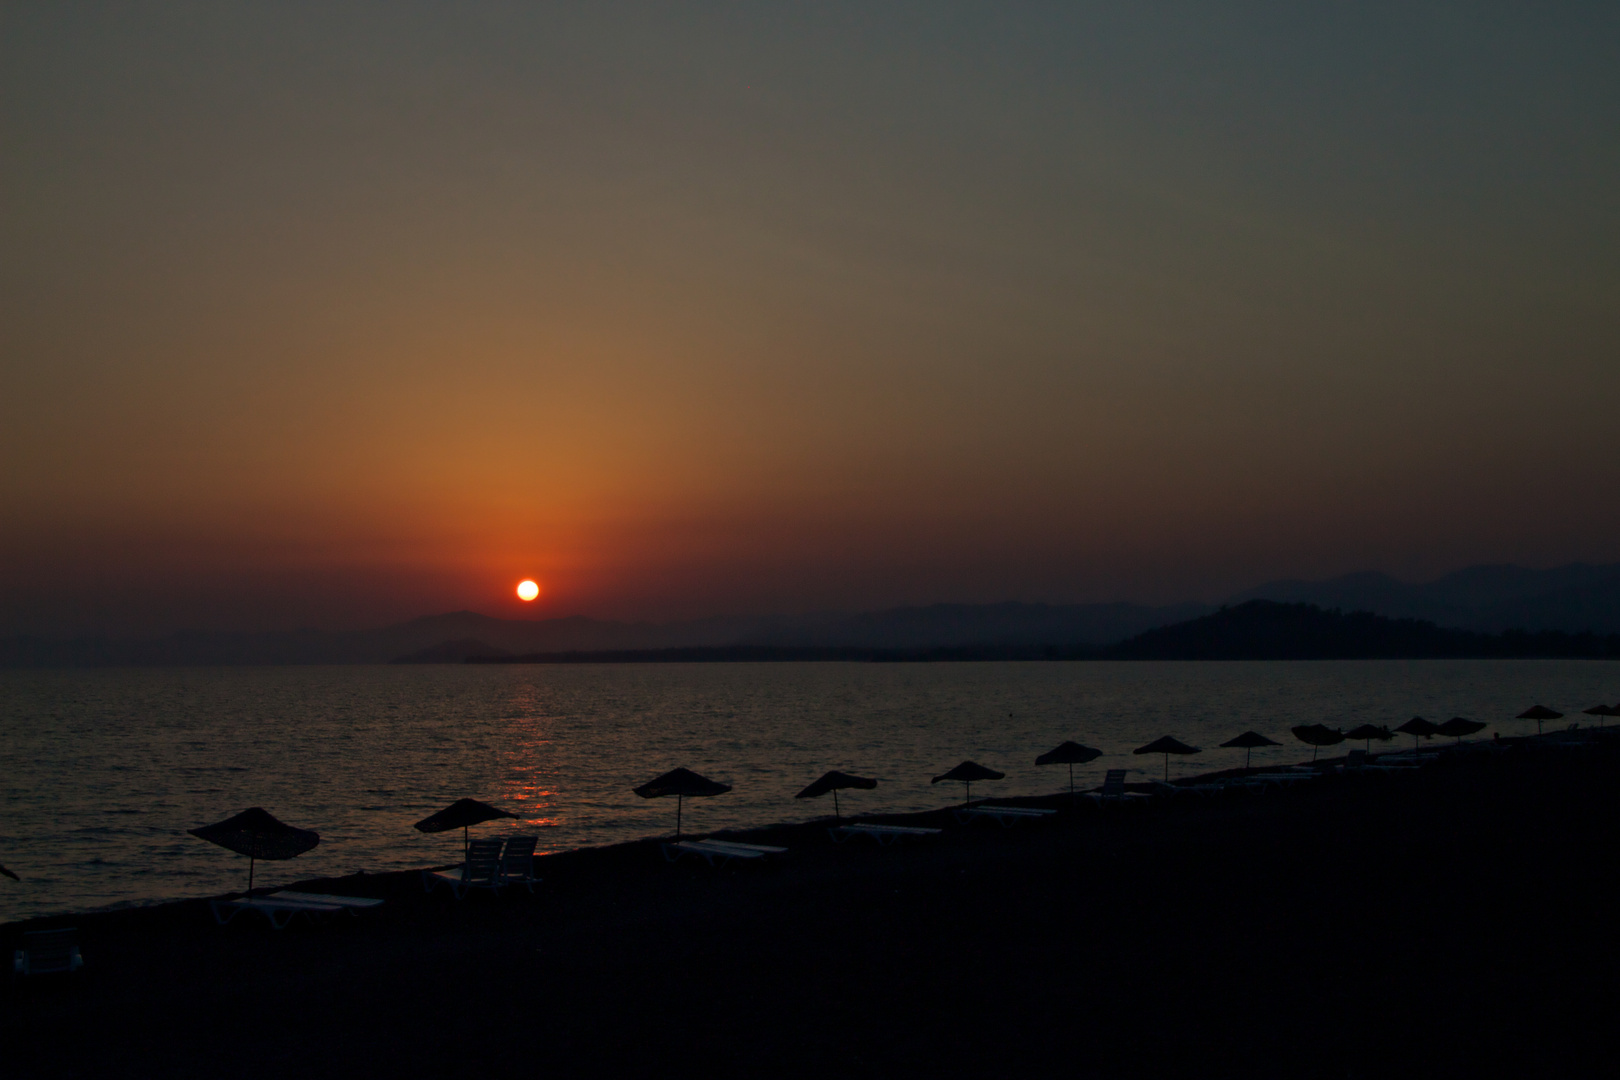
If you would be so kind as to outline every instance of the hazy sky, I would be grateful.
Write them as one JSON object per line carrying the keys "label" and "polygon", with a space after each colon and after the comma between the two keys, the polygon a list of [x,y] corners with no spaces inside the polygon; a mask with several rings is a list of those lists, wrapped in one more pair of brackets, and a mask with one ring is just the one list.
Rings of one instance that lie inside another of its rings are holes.
{"label": "hazy sky", "polygon": [[[992,600],[1208,600],[1270,578],[1375,569],[1418,578],[1472,563],[1620,560],[1620,5],[1605,3],[1088,3],[232,4],[4,4],[0,26],[0,633],[365,625],[440,610],[648,618]],[[522,575],[546,585],[536,606],[510,598]]]}

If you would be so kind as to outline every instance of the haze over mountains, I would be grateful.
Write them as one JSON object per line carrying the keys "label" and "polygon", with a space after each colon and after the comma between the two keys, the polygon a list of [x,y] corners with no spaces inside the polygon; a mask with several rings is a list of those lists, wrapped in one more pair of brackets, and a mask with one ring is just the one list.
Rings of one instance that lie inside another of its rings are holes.
{"label": "haze over mountains", "polygon": [[[402,658],[456,662],[468,656],[734,646],[924,649],[975,646],[1105,646],[1214,612],[1215,606],[1195,603],[1156,607],[1126,603],[1058,605],[1011,603],[981,605],[941,604],[876,612],[725,618],[663,624],[602,621],[579,616],[546,620],[503,620],[466,611],[430,616],[383,628],[345,632],[301,631],[271,633],[185,632],[150,641],[87,639],[60,641],[31,638],[0,639],[0,664],[11,666],[93,666],[119,664],[260,664],[383,663]],[[1512,566],[1475,566],[1426,583],[1408,584],[1379,573],[1358,573],[1320,582],[1278,581],[1232,597],[1231,604],[1260,599],[1431,621],[1442,626],[1487,633],[1511,630],[1620,633],[1620,565],[1573,565],[1541,571]]]}
{"label": "haze over mountains", "polygon": [[1311,603],[1326,609],[1366,611],[1395,618],[1417,618],[1443,626],[1496,634],[1509,630],[1615,633],[1620,630],[1620,564],[1598,565],[1572,564],[1548,570],[1534,570],[1512,565],[1477,566],[1454,572],[1429,583],[1409,584],[1377,572],[1356,573],[1320,582],[1280,581],[1264,585],[1233,597],[1230,603],[1262,598],[1287,603]]}

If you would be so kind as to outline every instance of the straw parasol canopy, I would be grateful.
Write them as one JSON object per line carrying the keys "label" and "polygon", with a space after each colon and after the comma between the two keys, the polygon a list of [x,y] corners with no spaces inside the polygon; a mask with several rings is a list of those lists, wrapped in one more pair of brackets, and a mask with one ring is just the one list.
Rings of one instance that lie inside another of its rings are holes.
{"label": "straw parasol canopy", "polygon": [[1439,726],[1419,716],[1414,717],[1394,730],[1398,732],[1414,735],[1414,751],[1418,750],[1418,737],[1431,737],[1442,732]]}
{"label": "straw parasol canopy", "polygon": [[931,779],[931,783],[938,783],[942,781],[957,781],[965,783],[965,797],[964,806],[969,804],[971,796],[971,783],[975,781],[998,780],[1005,778],[1004,773],[989,769],[970,760],[966,760],[945,773]]}
{"label": "straw parasol canopy", "polygon": [[1069,781],[1072,797],[1075,789],[1073,767],[1077,764],[1085,764],[1101,756],[1103,752],[1071,741],[1065,741],[1052,750],[1037,757],[1034,763],[1038,766],[1053,764],[1066,764],[1069,768]]}
{"label": "straw parasol canopy", "polygon": [[1394,733],[1386,726],[1376,726],[1369,724],[1363,724],[1345,733],[1345,739],[1350,740],[1365,740],[1367,749],[1370,753],[1370,743],[1374,738],[1383,741],[1388,741],[1394,738]]}
{"label": "straw parasol canopy", "polygon": [[317,846],[321,839],[316,832],[286,825],[260,807],[253,807],[221,822],[189,830],[190,834],[251,858],[248,891],[252,890],[256,860],[277,861],[291,859]]}
{"label": "straw parasol canopy", "polygon": [[449,806],[414,825],[417,830],[424,833],[437,833],[462,828],[464,833],[464,858],[467,845],[467,831],[470,826],[501,818],[515,818],[519,815],[502,810],[480,801],[463,797]]}
{"label": "straw parasol canopy", "polygon": [[1345,740],[1346,736],[1341,730],[1327,728],[1324,724],[1301,725],[1291,728],[1291,732],[1297,739],[1313,746],[1313,763],[1321,747],[1335,745]]}
{"label": "straw parasol canopy", "polygon": [[1437,734],[1456,738],[1459,744],[1462,737],[1474,734],[1488,726],[1483,722],[1475,721],[1460,717],[1453,718],[1437,726]]}
{"label": "straw parasol canopy", "polygon": [[828,772],[798,793],[794,798],[816,798],[831,792],[834,798],[835,812],[835,819],[841,820],[837,794],[838,790],[853,789],[870,790],[877,786],[878,780],[851,775],[835,769]]}
{"label": "straw parasol canopy", "polygon": [[1242,748],[1246,750],[1245,771],[1249,769],[1253,749],[1268,746],[1277,746],[1281,744],[1251,730],[1221,744],[1221,748]]}
{"label": "straw parasol canopy", "polygon": [[1561,719],[1564,715],[1541,705],[1537,704],[1519,714],[1516,718],[1521,719],[1534,719],[1538,725],[1538,737],[1542,732],[1542,721]]}
{"label": "straw parasol canopy", "polygon": [[1610,717],[1620,716],[1620,706],[1613,707],[1600,704],[1599,705],[1583,710],[1583,714],[1595,716],[1599,717],[1600,728],[1603,727],[1603,718]]}
{"label": "straw parasol canopy", "polygon": [[644,798],[677,797],[677,825],[676,838],[680,839],[683,803],[684,797],[712,797],[732,791],[732,786],[708,779],[687,769],[678,767],[633,790],[635,794]]}
{"label": "straw parasol canopy", "polygon": [[1165,736],[1145,746],[1135,749],[1132,753],[1139,755],[1153,753],[1160,753],[1164,755],[1164,763],[1165,779],[1168,783],[1168,758],[1171,754],[1184,755],[1195,754],[1201,752],[1199,748],[1191,747],[1169,736]]}

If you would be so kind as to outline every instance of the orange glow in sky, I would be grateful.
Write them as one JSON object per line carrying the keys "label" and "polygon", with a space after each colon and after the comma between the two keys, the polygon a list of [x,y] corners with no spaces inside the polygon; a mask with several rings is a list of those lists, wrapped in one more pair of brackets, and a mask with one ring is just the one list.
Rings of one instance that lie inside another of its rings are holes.
{"label": "orange glow in sky", "polygon": [[1620,562],[1620,458],[1610,443],[1620,403],[1620,143],[1611,17],[1592,5],[1501,5],[1505,15],[1366,16],[1361,6],[1177,5],[1175,19],[1113,5],[868,5],[700,6],[484,5],[472,20],[446,5],[229,6],[177,29],[91,4],[0,9],[0,637],[157,636],[182,630],[362,629],[466,609],[507,617],[660,621],[955,603],[1219,602],[1264,582],[1375,570],[1421,581],[1470,565]]}

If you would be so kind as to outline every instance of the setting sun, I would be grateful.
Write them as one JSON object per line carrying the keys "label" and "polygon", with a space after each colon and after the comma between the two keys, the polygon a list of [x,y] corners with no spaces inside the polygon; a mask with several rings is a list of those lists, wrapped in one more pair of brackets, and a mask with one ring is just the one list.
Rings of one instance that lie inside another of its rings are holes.
{"label": "setting sun", "polygon": [[516,592],[520,599],[526,601],[532,601],[536,599],[541,591],[539,586],[534,580],[524,580],[517,585]]}

